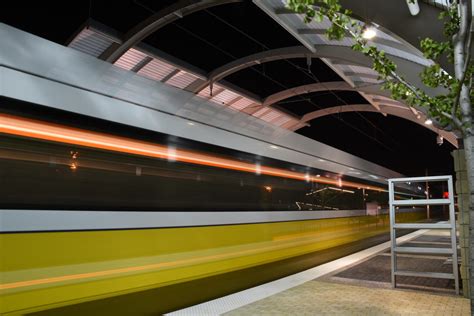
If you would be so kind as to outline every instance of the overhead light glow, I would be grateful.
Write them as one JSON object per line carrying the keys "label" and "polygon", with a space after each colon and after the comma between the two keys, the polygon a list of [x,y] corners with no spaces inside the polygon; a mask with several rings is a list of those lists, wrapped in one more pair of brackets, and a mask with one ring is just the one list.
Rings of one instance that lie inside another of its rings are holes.
{"label": "overhead light glow", "polygon": [[275,149],[279,149],[279,147],[274,145],[271,145],[270,148]]}
{"label": "overhead light glow", "polygon": [[377,34],[375,28],[371,27],[366,27],[363,32],[362,35],[363,38],[369,40],[374,38]]}
{"label": "overhead light glow", "polygon": [[437,144],[441,146],[442,145],[444,141],[444,137],[440,135],[438,135],[436,139],[437,143]]}

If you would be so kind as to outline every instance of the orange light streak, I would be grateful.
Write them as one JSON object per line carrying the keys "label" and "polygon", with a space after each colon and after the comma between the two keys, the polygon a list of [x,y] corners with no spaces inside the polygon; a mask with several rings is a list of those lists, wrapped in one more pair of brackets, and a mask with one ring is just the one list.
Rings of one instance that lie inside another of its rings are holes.
{"label": "orange light streak", "polygon": [[[112,151],[156,158],[173,160],[200,165],[222,168],[245,172],[261,174],[304,181],[308,180],[308,174],[295,172],[277,168],[261,166],[255,164],[247,163],[225,158],[214,157],[209,155],[183,150],[177,149],[170,151],[167,146],[160,145],[142,141],[129,139],[122,137],[84,130],[61,125],[13,116],[5,114],[0,114],[0,133],[51,141]],[[343,181],[311,176],[309,181],[335,185],[339,185],[356,188],[361,187],[361,184],[347,181]],[[366,186],[367,189],[376,190],[382,190],[382,188],[373,186]]]}

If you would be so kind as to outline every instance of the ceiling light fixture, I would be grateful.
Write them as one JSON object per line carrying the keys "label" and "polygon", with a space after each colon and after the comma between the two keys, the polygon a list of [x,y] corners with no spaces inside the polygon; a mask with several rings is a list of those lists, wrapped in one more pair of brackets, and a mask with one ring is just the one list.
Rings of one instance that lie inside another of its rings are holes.
{"label": "ceiling light fixture", "polygon": [[370,40],[374,38],[377,34],[376,30],[375,28],[370,26],[366,26],[363,31],[362,33],[362,37],[367,40]]}
{"label": "ceiling light fixture", "polygon": [[433,121],[430,119],[426,119],[424,123],[427,125],[432,125]]}
{"label": "ceiling light fixture", "polygon": [[440,135],[438,135],[436,141],[437,139],[437,143],[440,147],[444,142],[444,137]]}
{"label": "ceiling light fixture", "polygon": [[406,0],[410,14],[413,16],[415,16],[419,14],[420,10],[420,8],[417,0]]}

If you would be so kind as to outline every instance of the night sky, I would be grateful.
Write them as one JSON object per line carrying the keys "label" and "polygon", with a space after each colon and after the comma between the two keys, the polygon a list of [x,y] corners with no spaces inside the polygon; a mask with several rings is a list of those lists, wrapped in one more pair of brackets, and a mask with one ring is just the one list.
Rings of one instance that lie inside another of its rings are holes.
{"label": "night sky", "polygon": [[[166,26],[146,39],[146,43],[189,63],[207,72],[226,63],[245,56],[270,49],[302,45],[249,0],[238,3],[223,5],[194,13]],[[374,113],[339,113],[310,121],[311,126],[300,129],[298,133],[407,175],[450,174],[453,168],[450,152],[455,148],[446,142],[439,147],[436,143],[436,134],[414,123],[400,118]],[[123,33],[153,13],[176,1],[168,0],[154,1],[150,0],[84,1],[7,1],[2,1],[0,12],[0,21],[60,44],[65,44],[89,17]],[[310,70],[312,74],[308,75],[306,60],[292,59],[270,62],[246,69],[226,77],[227,81],[262,98],[279,91],[317,81],[337,81],[343,80],[320,60],[313,59]],[[276,107],[297,116],[319,109],[337,105],[367,103],[357,92],[334,92],[314,93],[282,101]]]}

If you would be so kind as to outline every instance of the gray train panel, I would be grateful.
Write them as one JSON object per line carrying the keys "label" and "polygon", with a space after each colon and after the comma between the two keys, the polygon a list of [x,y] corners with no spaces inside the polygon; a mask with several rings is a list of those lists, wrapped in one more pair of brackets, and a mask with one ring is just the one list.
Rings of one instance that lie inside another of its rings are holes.
{"label": "gray train panel", "polygon": [[92,230],[154,228],[185,227],[242,224],[309,220],[331,218],[361,216],[366,214],[366,210],[332,211],[274,212],[139,212],[91,211],[59,211],[37,210],[0,210],[0,232],[18,232],[51,231]]}

